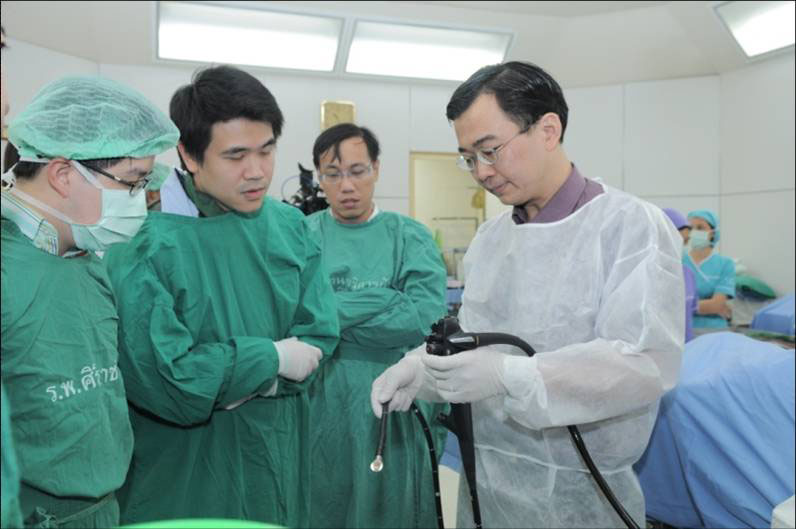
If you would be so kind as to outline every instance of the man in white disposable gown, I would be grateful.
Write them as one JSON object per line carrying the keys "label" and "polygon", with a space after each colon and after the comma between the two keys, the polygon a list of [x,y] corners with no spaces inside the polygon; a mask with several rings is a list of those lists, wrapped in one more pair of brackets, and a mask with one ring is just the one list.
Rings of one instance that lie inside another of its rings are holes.
{"label": "man in white disposable gown", "polygon": [[[561,148],[569,111],[558,83],[539,67],[528,63],[511,62],[482,68],[456,89],[447,107],[447,116],[455,128],[461,156],[459,163],[481,185],[514,209],[482,224],[464,259],[466,287],[459,316],[462,329],[469,332],[502,332],[519,336],[539,352],[531,358],[509,346],[483,347],[446,357],[430,356],[419,346],[374,381],[371,398],[375,415],[381,416],[381,403],[390,402],[389,410],[406,410],[414,398],[472,404],[478,489],[483,527],[616,527],[624,525],[589,474],[568,433],[566,425],[578,425],[590,454],[621,503],[638,524],[644,526],[645,501],[632,467],[646,448],[655,420],[660,396],[676,384],[684,336],[681,238],[660,209],[637,198],[582,176]],[[461,488],[458,527],[473,525],[468,492]]]}

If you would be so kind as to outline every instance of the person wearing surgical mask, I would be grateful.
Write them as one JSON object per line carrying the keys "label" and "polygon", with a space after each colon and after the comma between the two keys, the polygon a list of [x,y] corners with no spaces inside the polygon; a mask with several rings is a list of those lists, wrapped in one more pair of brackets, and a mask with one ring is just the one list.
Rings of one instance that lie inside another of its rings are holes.
{"label": "person wearing surgical mask", "polygon": [[2,304],[2,384],[9,402],[21,475],[19,499],[25,527],[113,527],[119,524],[119,506],[114,494],[126,477],[132,452],[133,439],[123,379],[118,366],[118,313],[106,268],[97,254],[114,244],[130,241],[147,217],[143,189],[153,174],[166,168],[154,165],[154,156],[176,145],[179,135],[174,123],[140,94],[114,81],[97,77],[67,77],[46,85],[9,125],[8,137],[19,153],[20,161],[3,176],[2,207],[2,265],[0,273]]}
{"label": "person wearing surgical mask", "polygon": [[728,327],[732,314],[728,301],[735,296],[735,265],[732,259],[718,254],[714,249],[720,235],[718,216],[712,211],[704,209],[690,212],[688,218],[691,228],[687,245],[690,251],[683,257],[684,264],[694,272],[699,300],[693,323],[697,333]]}

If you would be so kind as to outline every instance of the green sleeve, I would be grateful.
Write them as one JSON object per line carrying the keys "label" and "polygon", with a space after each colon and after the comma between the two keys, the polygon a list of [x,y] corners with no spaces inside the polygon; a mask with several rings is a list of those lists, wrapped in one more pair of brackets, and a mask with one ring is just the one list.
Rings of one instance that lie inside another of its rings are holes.
{"label": "green sleeve", "polygon": [[342,340],[365,346],[375,346],[387,348],[412,347],[421,343],[430,330],[430,325],[445,314],[446,271],[438,249],[427,230],[420,226],[408,225],[404,233],[404,241],[395,288],[375,288],[351,292],[337,292],[337,298]]}
{"label": "green sleeve", "polygon": [[[273,385],[278,371],[278,357],[272,340],[260,337],[234,336],[223,342],[209,342],[195,343],[190,331],[179,318],[175,307],[179,307],[171,293],[165,288],[148,260],[140,260],[121,281],[111,273],[116,288],[120,321],[119,331],[120,365],[128,398],[134,405],[170,422],[183,425],[189,425],[206,421],[215,409],[222,408],[254,393],[265,392]],[[122,259],[132,259],[125,253],[121,253]],[[119,267],[109,266],[111,272]],[[175,292],[187,289],[184,285]]]}
{"label": "green sleeve", "polygon": [[[323,353],[321,364],[330,358],[338,343],[340,330],[334,293],[325,270],[318,234],[302,223],[302,236],[305,246],[306,261],[301,273],[300,286],[301,295],[288,336],[295,336],[298,340],[319,347]],[[280,378],[277,395],[294,393],[307,389],[319,371],[317,368],[311,375],[301,382]]]}
{"label": "green sleeve", "polygon": [[0,495],[2,499],[2,505],[0,509],[0,527],[4,528],[22,527],[22,516],[19,499],[20,475],[12,435],[9,406],[4,387],[0,383],[0,408],[2,424],[0,428],[0,437],[2,437],[2,460],[0,469],[1,479]]}

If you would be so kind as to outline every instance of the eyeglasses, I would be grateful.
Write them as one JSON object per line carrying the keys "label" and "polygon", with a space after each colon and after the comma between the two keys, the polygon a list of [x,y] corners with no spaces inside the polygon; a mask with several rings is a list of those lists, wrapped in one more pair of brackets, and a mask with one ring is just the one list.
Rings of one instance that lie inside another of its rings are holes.
{"label": "eyeglasses", "polygon": [[361,164],[355,164],[348,169],[348,171],[342,171],[335,169],[320,173],[320,178],[331,184],[339,184],[345,176],[358,181],[371,174],[373,169],[372,164],[365,165]]}
{"label": "eyeglasses", "polygon": [[531,124],[521,130],[507,141],[497,147],[486,149],[480,149],[476,150],[476,156],[472,156],[460,155],[457,161],[457,166],[464,171],[471,172],[475,171],[476,167],[476,161],[488,166],[496,164],[498,160],[498,153],[515,138],[527,132],[531,128]]}
{"label": "eyeglasses", "polygon": [[100,174],[109,178],[130,188],[130,195],[134,196],[141,192],[151,180],[151,176],[147,176],[139,179],[134,182],[130,182],[122,179],[103,170],[83,162],[80,162],[83,166],[92,171]]}

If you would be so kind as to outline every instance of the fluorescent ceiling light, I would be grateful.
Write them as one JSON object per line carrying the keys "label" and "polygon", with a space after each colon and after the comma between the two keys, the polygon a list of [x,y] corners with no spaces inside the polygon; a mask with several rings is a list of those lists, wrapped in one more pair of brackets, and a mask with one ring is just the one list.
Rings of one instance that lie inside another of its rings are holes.
{"label": "fluorescent ceiling light", "polygon": [[357,21],[349,52],[346,71],[352,73],[445,80],[464,80],[482,66],[501,62],[505,57],[511,38],[510,34],[416,26],[399,24]]}
{"label": "fluorescent ceiling light", "polygon": [[320,71],[333,71],[343,20],[338,18],[311,16],[229,6],[176,2],[159,2],[158,57],[168,59]]}
{"label": "fluorescent ceiling light", "polygon": [[793,45],[795,29],[794,20],[796,16],[794,1],[731,1],[717,6],[716,11],[748,57],[752,57]]}

